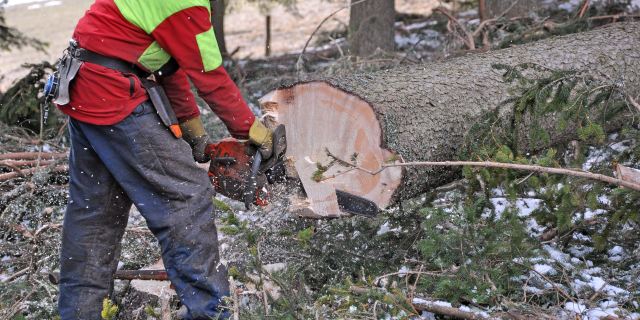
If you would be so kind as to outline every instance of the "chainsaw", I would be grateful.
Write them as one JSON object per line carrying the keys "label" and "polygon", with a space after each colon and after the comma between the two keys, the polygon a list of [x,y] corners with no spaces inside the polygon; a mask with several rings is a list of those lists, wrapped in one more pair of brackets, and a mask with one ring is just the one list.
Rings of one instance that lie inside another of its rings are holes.
{"label": "chainsaw", "polygon": [[[257,152],[257,148],[248,142],[230,138],[226,138],[208,146],[206,151],[210,156],[211,160],[208,174],[216,191],[228,198],[244,202],[246,209],[250,210],[252,205],[265,206],[269,204],[269,194],[267,184],[283,183],[287,181],[285,162],[285,155],[287,147],[285,125],[278,125],[273,132],[273,156],[263,161],[261,153]],[[336,190],[338,205],[341,210],[353,214],[375,216],[379,210],[376,204],[367,199],[341,190]]]}
{"label": "chainsaw", "polygon": [[266,188],[267,183],[272,184],[286,181],[286,175],[284,161],[284,156],[286,152],[286,134],[284,125],[279,125],[273,132],[273,155],[264,162],[261,153],[247,141],[243,141],[232,138],[226,138],[208,146],[206,152],[210,155],[211,161],[208,174],[214,187],[217,192],[229,198],[244,202],[246,209],[250,209],[251,205],[266,206],[268,202],[268,192]]}

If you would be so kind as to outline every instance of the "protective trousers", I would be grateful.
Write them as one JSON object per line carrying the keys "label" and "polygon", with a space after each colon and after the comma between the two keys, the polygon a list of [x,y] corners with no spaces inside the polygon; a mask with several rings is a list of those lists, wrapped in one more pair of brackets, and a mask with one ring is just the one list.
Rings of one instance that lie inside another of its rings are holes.
{"label": "protective trousers", "polygon": [[212,197],[214,193],[205,173],[195,165],[188,143],[176,138],[162,124],[150,102],[144,102],[135,109],[131,115],[115,125],[105,126],[92,125],[71,119],[69,125],[71,140],[71,150],[69,163],[70,179],[69,201],[64,219],[62,236],[59,309],[62,320],[80,319],[85,320],[101,319],[102,300],[112,294],[113,279],[121,249],[121,240],[124,233],[132,203],[138,208],[161,246],[164,265],[180,299],[189,311],[189,319],[216,319],[229,317],[227,313],[219,310],[222,298],[229,295],[226,268],[219,263],[217,236],[214,220]]}

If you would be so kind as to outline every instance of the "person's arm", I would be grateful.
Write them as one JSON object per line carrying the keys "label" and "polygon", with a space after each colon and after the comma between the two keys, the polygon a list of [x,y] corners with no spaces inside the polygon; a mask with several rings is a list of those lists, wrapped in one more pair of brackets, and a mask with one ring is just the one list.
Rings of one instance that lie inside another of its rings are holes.
{"label": "person's arm", "polygon": [[195,98],[192,91],[186,74],[182,69],[178,69],[176,72],[168,76],[162,76],[156,77],[157,82],[162,86],[180,123],[195,118],[197,118],[200,114]]}
{"label": "person's arm", "polygon": [[164,20],[153,30],[151,34],[161,47],[175,59],[197,89],[198,95],[204,99],[214,112],[225,124],[232,136],[239,138],[248,138],[250,129],[254,123],[255,117],[245,102],[239,90],[222,66],[222,59],[219,51],[210,19],[210,13],[207,6],[194,6],[175,13]]}

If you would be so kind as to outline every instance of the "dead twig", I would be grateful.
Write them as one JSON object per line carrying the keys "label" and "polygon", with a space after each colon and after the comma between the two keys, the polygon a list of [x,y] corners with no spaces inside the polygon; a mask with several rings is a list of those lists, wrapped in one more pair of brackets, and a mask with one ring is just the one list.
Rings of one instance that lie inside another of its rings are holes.
{"label": "dead twig", "polygon": [[[9,180],[15,178],[19,176],[23,176],[30,175],[46,167],[42,166],[39,166],[41,167],[35,167],[12,172],[3,174],[0,174],[0,181],[4,181]],[[68,170],[68,166],[66,165],[62,165],[52,168],[51,171],[53,173],[58,173],[67,172]]]}
{"label": "dead twig", "polygon": [[160,304],[161,320],[170,320],[172,319],[171,312],[171,294],[163,290],[159,298],[160,302]]}
{"label": "dead twig", "polygon": [[590,0],[584,0],[581,5],[577,13],[576,17],[579,18],[583,18],[586,13],[588,9],[590,4]]}
{"label": "dead twig", "polygon": [[265,315],[269,316],[270,310],[268,303],[268,297],[266,291],[265,284],[265,280],[263,276],[263,272],[261,255],[260,246],[262,240],[257,243],[256,248],[258,263],[260,264],[259,273],[260,282],[261,290],[260,290],[262,294],[261,297],[263,304]]}
{"label": "dead twig", "polygon": [[410,54],[410,53],[414,52],[416,47],[421,43],[423,39],[421,38],[414,44],[412,46],[407,52],[402,59],[398,62],[396,66],[402,65],[408,58]]}
{"label": "dead twig", "polygon": [[16,279],[26,274],[30,271],[30,267],[26,267],[18,271],[6,278],[2,280],[2,283],[7,283],[11,282]]}
{"label": "dead twig", "polygon": [[438,7],[433,10],[433,12],[438,12],[444,15],[448,18],[449,22],[456,26],[459,31],[459,34],[457,34],[461,39],[469,50],[476,50],[473,34],[469,33],[463,25],[450,13],[446,9],[442,7]]}
{"label": "dead twig", "polygon": [[450,307],[445,305],[439,304],[429,301],[421,300],[413,299],[412,304],[416,310],[421,311],[425,311],[454,318],[472,320],[485,319],[485,317],[479,314],[460,310],[459,308]]}
{"label": "dead twig", "polygon": [[240,312],[238,289],[235,281],[232,276],[230,280],[230,285],[232,293],[233,305],[233,319],[235,320],[239,320],[239,316]]}
{"label": "dead twig", "polygon": [[0,154],[0,160],[37,160],[40,156],[40,159],[45,160],[53,160],[60,159],[69,157],[67,153],[48,153],[42,152],[44,153],[36,152],[19,152],[15,153],[10,153]]}
{"label": "dead twig", "polygon": [[631,105],[635,107],[636,108],[639,113],[640,111],[640,103],[637,102],[631,95],[627,94],[627,99]]}
{"label": "dead twig", "polygon": [[420,278],[424,265],[420,265],[420,267],[417,275],[413,285],[411,287],[408,296],[411,299],[413,299],[415,295],[415,292],[417,288],[418,282]]}
{"label": "dead twig", "polygon": [[538,275],[539,276],[547,282],[552,285],[555,290],[566,299],[572,301],[572,302],[576,302],[576,300],[571,296],[563,289],[559,287],[556,283],[551,280],[546,276],[533,268],[517,262],[514,262],[519,265],[527,268]]}
{"label": "dead twig", "polygon": [[20,300],[10,307],[7,312],[7,313],[3,315],[7,317],[2,319],[13,319],[16,314],[22,309],[22,304],[26,301],[37,291],[34,287],[31,291]]}
{"label": "dead twig", "polygon": [[[501,13],[496,17],[490,19],[486,19],[486,13],[484,13],[485,17],[485,19],[482,18],[483,13],[481,11],[480,14],[480,18],[481,22],[477,29],[473,32],[472,37],[475,39],[488,25],[497,21],[509,13],[513,8],[519,1],[515,1],[504,11]],[[519,17],[515,17],[511,19],[514,20],[519,19]],[[482,6],[484,6],[484,1],[482,1]],[[479,9],[483,9],[485,8],[481,8]]]}

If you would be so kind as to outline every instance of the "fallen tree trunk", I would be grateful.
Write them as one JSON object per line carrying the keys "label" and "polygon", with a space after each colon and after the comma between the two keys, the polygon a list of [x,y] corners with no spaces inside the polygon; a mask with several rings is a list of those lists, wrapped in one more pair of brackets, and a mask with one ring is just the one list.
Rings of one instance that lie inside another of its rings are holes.
{"label": "fallen tree trunk", "polygon": [[[463,143],[466,132],[483,113],[494,109],[515,94],[513,85],[503,81],[503,72],[494,68],[495,64],[517,65],[531,63],[557,70],[590,70],[595,79],[622,79],[628,93],[635,97],[640,90],[640,23],[621,23],[582,33],[553,38],[521,46],[485,53],[468,55],[436,63],[408,66],[371,73],[354,74],[337,78],[299,83],[276,90],[264,96],[260,103],[268,118],[287,126],[288,149],[287,154],[304,186],[307,199],[296,199],[292,210],[302,215],[318,217],[333,217],[345,215],[338,209],[335,188],[368,198],[383,208],[400,200],[410,198],[451,180],[457,171],[446,167],[424,168],[389,168],[374,175],[342,165],[336,165],[336,159],[352,162],[370,171],[377,171],[385,164],[401,161],[445,161],[455,159]],[[568,138],[552,134],[552,143]]]}

